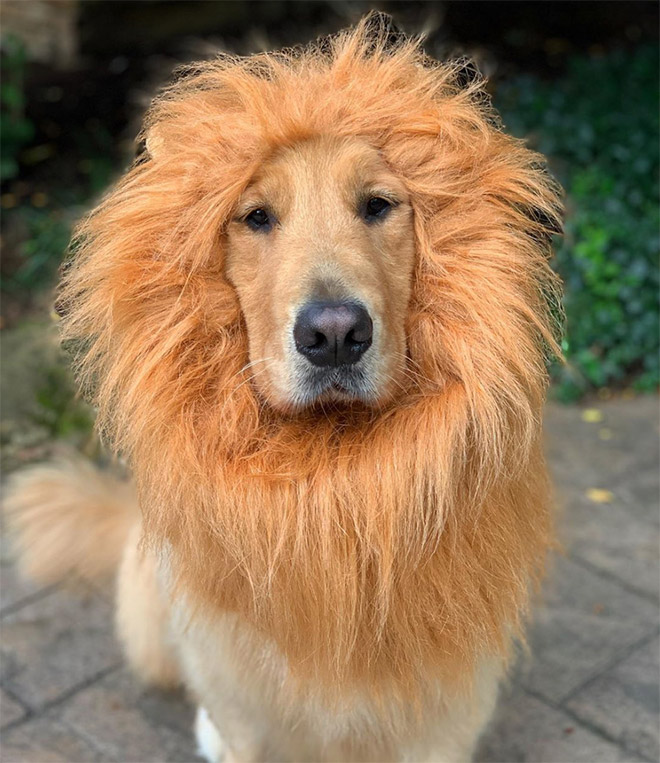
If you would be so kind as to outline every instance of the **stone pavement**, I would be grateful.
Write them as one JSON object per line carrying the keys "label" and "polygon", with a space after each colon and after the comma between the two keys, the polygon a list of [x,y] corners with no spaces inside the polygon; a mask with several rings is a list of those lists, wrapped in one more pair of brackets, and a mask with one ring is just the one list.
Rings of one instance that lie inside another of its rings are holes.
{"label": "stone pavement", "polygon": [[[557,559],[533,628],[530,659],[522,659],[509,686],[503,690],[496,718],[482,742],[477,758],[479,762],[602,763],[609,761],[657,761],[659,757],[659,509],[658,399],[651,397],[603,402],[588,408],[549,406],[547,418],[548,450],[563,510],[561,525],[567,555]],[[18,580],[8,559],[3,560],[0,611],[2,622],[1,721],[3,725],[1,763],[118,761],[124,763],[197,760],[191,735],[192,709],[181,695],[169,695],[141,688],[125,668],[112,634],[112,598],[106,591],[83,587],[73,592],[56,587],[38,588]]]}

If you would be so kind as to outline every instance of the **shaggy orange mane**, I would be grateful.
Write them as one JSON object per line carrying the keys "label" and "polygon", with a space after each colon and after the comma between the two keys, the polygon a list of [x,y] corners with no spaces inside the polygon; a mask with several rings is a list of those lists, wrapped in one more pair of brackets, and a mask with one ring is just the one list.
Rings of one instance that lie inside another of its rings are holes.
{"label": "shaggy orange mane", "polygon": [[[133,466],[148,543],[168,545],[177,584],[205,612],[233,611],[271,638],[289,660],[294,675],[326,687],[395,686],[403,692],[421,677],[449,681],[466,676],[482,657],[507,654],[527,609],[530,587],[540,579],[552,534],[547,481],[539,441],[546,380],[545,352],[556,349],[550,307],[558,286],[548,264],[550,234],[558,227],[559,197],[538,156],[500,131],[480,82],[460,84],[460,64],[439,64],[425,57],[415,40],[388,41],[386,33],[365,21],[354,30],[299,50],[241,58],[224,56],[191,68],[150,107],[144,131],[148,151],[79,227],[74,256],[63,283],[64,335],[73,349],[80,381],[98,407],[99,429]],[[410,192],[414,211],[417,259],[407,330],[409,358],[406,388],[385,408],[341,407],[284,415],[263,404],[249,381],[246,332],[234,291],[223,275],[224,227],[255,170],[275,149],[318,135],[359,136],[376,147]]]}

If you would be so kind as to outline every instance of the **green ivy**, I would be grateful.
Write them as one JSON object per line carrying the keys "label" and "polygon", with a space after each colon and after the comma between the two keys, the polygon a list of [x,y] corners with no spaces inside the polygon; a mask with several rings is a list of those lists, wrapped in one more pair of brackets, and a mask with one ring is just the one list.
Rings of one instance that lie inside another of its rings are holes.
{"label": "green ivy", "polygon": [[29,292],[51,284],[56,274],[58,266],[68,246],[71,234],[71,227],[67,216],[62,212],[33,208],[27,206],[14,210],[10,210],[8,214],[20,216],[22,225],[25,230],[25,238],[17,253],[19,260],[14,272],[3,280],[3,288],[7,293],[20,292]]}
{"label": "green ivy", "polygon": [[533,147],[550,157],[551,165],[567,191],[566,235],[557,248],[556,267],[565,282],[566,336],[564,349],[567,364],[553,368],[558,396],[574,400],[595,387],[631,385],[644,391],[656,388],[660,380],[659,357],[659,292],[658,253],[660,248],[659,141],[658,47],[645,47],[633,52],[617,51],[606,56],[573,60],[564,78],[550,83],[525,75],[499,87],[495,100],[508,130],[520,136],[526,136]]}

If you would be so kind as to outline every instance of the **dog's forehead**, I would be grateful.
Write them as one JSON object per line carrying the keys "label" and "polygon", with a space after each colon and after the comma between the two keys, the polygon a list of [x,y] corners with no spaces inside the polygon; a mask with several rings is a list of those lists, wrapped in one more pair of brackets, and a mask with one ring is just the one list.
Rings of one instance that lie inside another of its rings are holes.
{"label": "dog's forehead", "polygon": [[378,150],[363,139],[321,136],[280,148],[264,162],[246,190],[246,197],[287,200],[292,203],[296,197],[301,198],[307,193],[333,194],[352,197],[364,190],[383,187],[405,198],[405,190],[402,183],[389,168]]}
{"label": "dog's forehead", "polygon": [[326,137],[318,137],[280,148],[270,158],[266,160],[255,177],[252,186],[270,186],[283,185],[295,186],[302,182],[323,180],[324,185],[330,183],[347,185],[358,180],[369,182],[374,177],[385,174],[390,174],[384,161],[377,150],[367,142],[356,138],[346,139]]}

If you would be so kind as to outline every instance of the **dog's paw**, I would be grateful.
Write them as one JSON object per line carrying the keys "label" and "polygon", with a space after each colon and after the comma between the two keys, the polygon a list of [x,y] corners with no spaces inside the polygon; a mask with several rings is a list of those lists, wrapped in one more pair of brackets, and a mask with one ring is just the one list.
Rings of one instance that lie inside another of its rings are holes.
{"label": "dog's paw", "polygon": [[213,723],[204,707],[198,705],[195,722],[195,734],[198,750],[198,754],[210,763],[222,763],[226,759],[225,751],[226,753],[225,745],[216,727]]}

